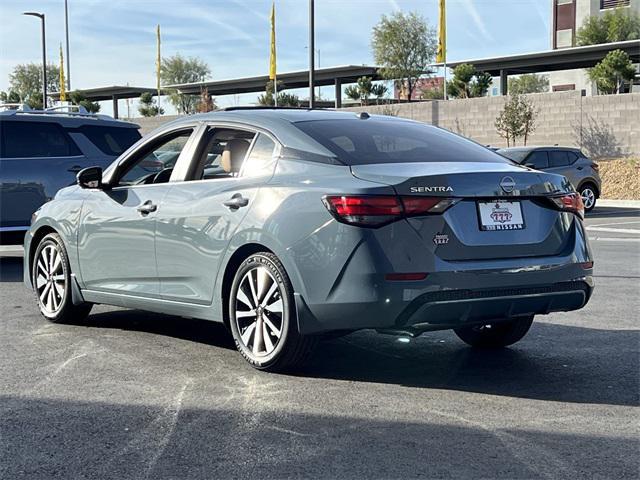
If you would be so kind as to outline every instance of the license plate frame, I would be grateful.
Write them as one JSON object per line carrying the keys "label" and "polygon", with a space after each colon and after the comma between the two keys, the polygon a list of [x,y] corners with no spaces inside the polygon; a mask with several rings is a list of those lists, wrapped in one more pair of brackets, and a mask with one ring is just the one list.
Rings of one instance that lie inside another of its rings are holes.
{"label": "license plate frame", "polygon": [[513,200],[494,199],[490,200],[480,200],[476,202],[479,226],[480,230],[489,232],[523,230],[526,228],[521,201]]}

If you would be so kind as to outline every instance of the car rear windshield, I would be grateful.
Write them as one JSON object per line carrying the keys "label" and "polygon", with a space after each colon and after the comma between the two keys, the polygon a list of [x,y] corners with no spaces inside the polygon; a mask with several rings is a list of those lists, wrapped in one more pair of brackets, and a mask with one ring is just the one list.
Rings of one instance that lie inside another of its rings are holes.
{"label": "car rear windshield", "polygon": [[370,118],[366,119],[313,120],[293,123],[295,126],[321,144],[334,154],[344,163],[350,165],[413,162],[468,162],[511,163],[507,159],[476,143],[444,130],[418,123]]}
{"label": "car rear windshield", "polygon": [[115,127],[91,125],[85,125],[75,130],[84,135],[98,148],[105,154],[117,156],[121,154],[142,137],[136,128],[122,127]]}

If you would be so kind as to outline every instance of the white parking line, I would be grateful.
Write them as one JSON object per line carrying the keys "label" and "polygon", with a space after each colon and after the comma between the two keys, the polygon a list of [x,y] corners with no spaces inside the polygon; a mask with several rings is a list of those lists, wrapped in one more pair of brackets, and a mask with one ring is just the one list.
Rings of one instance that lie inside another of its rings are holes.
{"label": "white parking line", "polygon": [[619,242],[629,242],[631,243],[636,242],[640,242],[640,238],[626,237],[589,237],[589,241],[598,241]]}
{"label": "white parking line", "polygon": [[587,226],[586,229],[588,231],[602,232],[615,233],[619,233],[636,234],[640,235],[640,229],[624,229],[601,227],[591,226]]}
{"label": "white parking line", "polygon": [[588,225],[588,227],[606,227],[614,225],[618,225],[635,224],[640,224],[640,221],[629,221],[625,222],[616,222],[601,224],[592,225]]}
{"label": "white parking line", "polygon": [[0,254],[3,253],[23,253],[23,247],[20,245],[0,245]]}

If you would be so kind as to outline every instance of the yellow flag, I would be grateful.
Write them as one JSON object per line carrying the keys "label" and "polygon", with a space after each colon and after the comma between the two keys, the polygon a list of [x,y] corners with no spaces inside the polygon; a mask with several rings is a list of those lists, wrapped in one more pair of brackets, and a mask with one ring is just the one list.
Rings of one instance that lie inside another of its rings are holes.
{"label": "yellow flag", "polygon": [[271,12],[270,18],[271,28],[270,51],[270,57],[269,76],[270,80],[276,80],[276,46],[275,23],[275,2],[273,2]]}
{"label": "yellow flag", "polygon": [[60,101],[62,102],[66,101],[66,94],[64,64],[62,45],[60,43],[60,56],[59,77]]}
{"label": "yellow flag", "polygon": [[161,61],[161,43],[160,26],[158,23],[157,28],[157,53],[156,64],[157,82],[157,86],[158,96],[160,95],[161,81],[160,83]]}
{"label": "yellow flag", "polygon": [[437,53],[436,62],[441,63],[446,63],[446,21],[445,0],[439,0],[439,21],[438,44],[438,48]]}

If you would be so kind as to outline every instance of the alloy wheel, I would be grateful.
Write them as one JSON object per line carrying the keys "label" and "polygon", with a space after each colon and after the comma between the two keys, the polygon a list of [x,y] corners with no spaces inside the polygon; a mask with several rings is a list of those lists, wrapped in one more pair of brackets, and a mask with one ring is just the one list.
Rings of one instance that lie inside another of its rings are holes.
{"label": "alloy wheel", "polygon": [[54,314],[60,309],[64,301],[67,288],[67,283],[63,259],[58,246],[52,244],[48,244],[40,251],[36,265],[36,272],[35,279],[36,289],[41,307],[47,314]]}
{"label": "alloy wheel", "polygon": [[595,194],[591,188],[587,187],[586,187],[581,191],[581,195],[584,206],[586,210],[587,210],[593,207],[595,200]]}
{"label": "alloy wheel", "polygon": [[240,282],[235,297],[235,322],[243,345],[257,357],[266,356],[272,353],[275,349],[282,336],[283,324],[283,304],[281,287],[268,269],[263,266],[257,266],[246,273]]}

